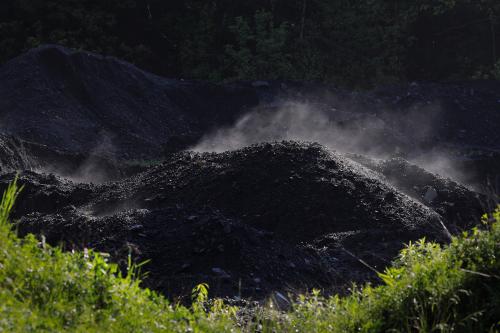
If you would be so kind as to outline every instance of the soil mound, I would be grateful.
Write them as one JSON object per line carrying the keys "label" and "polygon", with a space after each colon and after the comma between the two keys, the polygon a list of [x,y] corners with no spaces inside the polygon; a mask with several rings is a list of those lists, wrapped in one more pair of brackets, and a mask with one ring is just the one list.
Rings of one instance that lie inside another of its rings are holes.
{"label": "soil mound", "polygon": [[430,172],[401,158],[393,158],[386,160],[380,160],[376,161],[359,155],[348,155],[353,159],[359,162],[368,168],[377,172],[382,175],[384,180],[396,187],[400,191],[415,199],[434,210],[447,221],[454,221],[454,223],[447,223],[447,227],[452,228],[456,232],[460,229],[468,229],[477,223],[482,212],[489,211],[493,208],[495,203],[490,200],[494,199],[485,195],[476,193],[464,186],[452,180]]}
{"label": "soil mound", "polygon": [[257,96],[253,90],[239,85],[220,86],[207,83],[182,81],[165,79],[143,71],[130,64],[111,57],[105,57],[90,53],[70,50],[62,47],[49,45],[36,48],[0,67],[0,121],[3,132],[54,148],[75,152],[86,153],[98,150],[121,157],[138,158],[156,156],[161,152],[163,144],[173,137],[199,137],[202,131],[216,125],[232,121],[244,108],[257,104]]}
{"label": "soil mound", "polygon": [[33,233],[47,235],[47,240],[53,244],[64,240],[67,249],[89,247],[108,253],[125,268],[127,264],[127,257],[130,252],[136,262],[151,260],[144,268],[148,273],[148,277],[145,281],[146,285],[172,297],[188,296],[194,285],[204,282],[210,283],[212,295],[264,298],[272,291],[292,292],[305,291],[313,287],[321,288],[327,286],[332,281],[333,276],[314,252],[298,246],[292,246],[275,238],[271,233],[255,229],[207,208],[196,211],[179,207],[169,207],[157,210],[149,210],[145,209],[129,210],[107,217],[94,217],[80,213],[75,209],[68,209],[60,214],[46,215],[35,213],[24,216],[19,225],[20,233]]}
{"label": "soil mound", "polygon": [[[481,207],[476,194],[454,183],[436,183],[436,179],[416,172],[414,183],[435,187],[439,191],[453,190],[455,194],[433,206],[411,197],[390,184],[382,172],[369,169],[351,159],[311,143],[282,142],[255,145],[236,151],[218,154],[180,153],[174,155],[167,161],[129,178],[99,185],[74,183],[57,177],[25,171],[19,181],[27,186],[15,210],[16,216],[22,217],[18,230],[44,234],[51,243],[65,242],[68,247],[90,247],[110,253],[117,260],[124,260],[130,251],[137,260],[152,259],[145,269],[151,272],[146,284],[169,295],[183,295],[197,282],[208,281],[212,283],[215,294],[221,296],[248,296],[263,297],[274,291],[304,290],[314,286],[337,291],[353,281],[367,281],[376,277],[359,259],[380,270],[391,261],[405,242],[423,237],[442,242],[448,241],[448,230],[454,231],[469,226],[459,218],[462,210],[453,205],[470,200],[468,209],[480,211]],[[5,186],[15,175],[7,174],[0,178],[1,187]],[[446,201],[447,211],[438,210]]]}
{"label": "soil mound", "polygon": [[[442,229],[428,221],[439,222],[439,217],[436,213],[381,181],[378,175],[350,160],[332,152],[317,144],[305,144],[294,142],[259,144],[235,151],[218,154],[180,154],[173,159],[136,176],[127,185],[105,193],[99,200],[96,214],[106,214],[105,210],[100,209],[101,204],[105,209],[126,202],[141,202],[148,207],[154,207],[166,202],[181,201],[197,206],[214,206],[229,216],[236,216],[249,225],[270,231],[297,242],[310,240],[319,235],[356,229],[387,227],[411,230],[421,230],[434,227]],[[123,198],[117,203],[116,198]]]}
{"label": "soil mound", "polygon": [[111,159],[98,155],[69,152],[51,148],[47,146],[22,140],[16,137],[0,134],[0,173],[5,173],[14,171],[27,170],[50,173],[54,173],[76,181],[93,182],[99,183],[111,180],[121,179],[141,170],[143,168],[138,164],[121,162],[115,159]]}

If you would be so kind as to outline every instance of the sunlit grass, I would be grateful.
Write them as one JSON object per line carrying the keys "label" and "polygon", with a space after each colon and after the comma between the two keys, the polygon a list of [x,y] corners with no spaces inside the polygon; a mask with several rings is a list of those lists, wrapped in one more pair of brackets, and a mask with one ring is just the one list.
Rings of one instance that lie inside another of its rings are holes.
{"label": "sunlit grass", "polygon": [[401,253],[393,265],[380,275],[383,285],[355,287],[349,297],[322,297],[318,290],[293,301],[291,310],[285,312],[279,311],[268,302],[245,321],[238,317],[238,309],[224,305],[219,299],[208,302],[209,286],[202,284],[193,289],[193,305],[189,307],[172,304],[162,296],[141,287],[136,268],[130,265],[126,274],[122,274],[117,265],[108,262],[106,256],[92,251],[69,253],[48,245],[32,236],[19,240],[8,220],[9,213],[20,191],[15,182],[7,190],[0,205],[0,332],[236,332],[245,331],[278,332],[495,332],[499,329],[500,311],[500,210],[483,217],[483,227],[457,237],[446,247],[423,241],[408,245]]}
{"label": "sunlit grass", "polygon": [[39,241],[33,235],[21,240],[11,230],[7,217],[19,190],[14,182],[8,189],[0,206],[0,332],[49,332],[56,331],[79,332],[185,332],[189,331],[218,332],[230,331],[232,325],[231,314],[221,309],[209,316],[203,311],[170,304],[164,298],[149,290],[140,288],[138,279],[134,278],[134,267],[130,268],[124,277],[120,272],[117,265],[110,263],[101,255],[90,250],[82,252],[68,253]]}

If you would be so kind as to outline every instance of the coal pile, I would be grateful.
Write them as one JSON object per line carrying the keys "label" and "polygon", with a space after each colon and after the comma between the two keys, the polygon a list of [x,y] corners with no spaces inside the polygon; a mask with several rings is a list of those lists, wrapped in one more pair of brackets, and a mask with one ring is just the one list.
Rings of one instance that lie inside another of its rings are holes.
{"label": "coal pile", "polygon": [[[151,259],[145,269],[150,272],[145,284],[172,297],[185,295],[195,283],[206,282],[212,283],[214,295],[262,298],[274,291],[289,292],[307,291],[314,287],[330,291],[341,291],[353,281],[377,280],[375,273],[361,263],[360,259],[379,270],[389,263],[406,242],[424,237],[440,242],[449,241],[449,232],[469,227],[469,221],[460,220],[461,207],[449,205],[448,211],[442,211],[402,192],[388,182],[384,174],[313,143],[281,142],[255,145],[236,151],[219,154],[186,152],[173,155],[169,160],[123,180],[98,185],[76,183],[56,177],[30,172],[21,175],[20,181],[27,186],[14,213],[21,218],[18,227],[23,234],[30,232],[43,235],[53,244],[64,243],[67,248],[93,248],[111,254],[114,259],[125,263],[129,252],[138,261]],[[468,211],[479,212],[482,208],[477,194],[457,184],[444,182],[439,185],[417,173],[415,182],[427,183],[443,191],[453,191],[456,195],[445,199],[452,203],[469,202]],[[14,177],[12,173],[1,177],[1,183],[4,187]]]}
{"label": "coal pile", "polygon": [[56,45],[46,45],[32,50],[0,67],[0,121],[3,133],[10,134],[25,140],[72,152],[85,153],[101,151],[114,156],[134,159],[154,157],[162,151],[162,145],[175,137],[191,137],[195,139],[211,127],[230,122],[247,108],[259,103],[254,90],[237,84],[224,86],[206,83],[165,79],[143,71],[130,64],[111,57],[100,56],[92,53],[70,50]]}
{"label": "coal pile", "polygon": [[[247,224],[279,234],[294,242],[308,241],[319,235],[335,231],[345,231],[368,226],[375,228],[385,226],[397,228],[404,227],[410,230],[419,230],[432,219],[438,219],[437,214],[380,181],[377,175],[357,164],[316,144],[304,144],[292,142],[256,145],[236,151],[219,154],[180,154],[178,158],[151,169],[132,178],[132,184],[112,190],[99,199],[99,203],[107,208],[127,202],[141,202],[150,208],[168,202],[182,201],[197,206],[213,206],[230,216],[237,216]],[[122,199],[116,203],[116,198]],[[97,213],[103,213],[98,208]]]}
{"label": "coal pile", "polygon": [[[220,85],[204,82],[164,79],[114,58],[49,45],[34,49],[0,67],[0,190],[4,190],[20,171],[19,183],[25,186],[12,214],[21,235],[32,233],[68,250],[90,248],[107,253],[125,270],[129,254],[135,262],[150,261],[142,268],[149,273],[143,284],[174,298],[186,299],[195,284],[209,282],[212,296],[263,299],[274,292],[295,293],[318,288],[328,293],[345,292],[352,282],[378,282],[377,273],[390,263],[405,243],[423,238],[446,244],[452,235],[475,226],[482,213],[490,209],[494,199],[435,173],[422,157],[444,157],[476,183],[484,184],[488,177],[498,180],[500,145],[498,133],[500,96],[497,82],[423,83],[381,87],[369,92],[351,92],[322,84],[260,81]],[[198,148],[209,138],[206,151]],[[208,152],[213,143],[219,153]]]}
{"label": "coal pile", "polygon": [[21,170],[28,170],[46,173],[54,173],[76,181],[95,182],[99,183],[111,180],[121,179],[137,172],[142,169],[140,165],[132,163],[125,163],[102,156],[91,154],[78,153],[51,148],[45,145],[35,143],[23,140],[12,136],[0,134],[0,173],[6,173]]}
{"label": "coal pile", "polygon": [[151,263],[145,266],[149,276],[145,281],[147,286],[174,298],[189,299],[190,292],[194,285],[205,282],[211,286],[211,293],[220,296],[241,296],[261,299],[269,295],[270,291],[305,291],[313,287],[321,288],[332,282],[332,275],[313,251],[301,246],[294,247],[276,238],[273,234],[250,227],[234,219],[230,219],[211,209],[187,210],[178,206],[155,210],[140,209],[124,211],[108,217],[93,217],[69,208],[56,215],[45,215],[38,213],[29,214],[22,219],[19,228],[21,233],[33,233],[47,235],[47,242],[58,243],[63,239],[67,249],[81,249],[85,247],[91,247],[110,254],[122,267],[126,267],[129,253],[137,263],[149,259]]}
{"label": "coal pile", "polygon": [[472,227],[478,223],[478,218],[482,212],[491,210],[494,205],[494,200],[486,195],[475,193],[468,188],[452,180],[430,172],[401,158],[393,158],[386,160],[375,161],[364,157],[353,155],[348,155],[368,168],[381,174],[384,180],[397,188],[401,191],[435,211],[447,221],[461,221],[455,225],[446,225],[455,231],[459,230],[466,230]]}
{"label": "coal pile", "polygon": [[[380,87],[372,92],[372,98],[377,101],[388,106],[392,114],[398,113],[401,118],[408,117],[413,120],[416,114],[421,113],[420,121],[425,122],[427,117],[433,119],[431,135],[427,137],[427,144],[436,146],[446,144],[467,149],[471,147],[496,150],[500,149],[500,135],[497,129],[500,119],[500,81],[479,81],[440,83],[413,83],[405,85]],[[421,124],[408,122],[402,131],[418,131]]]}

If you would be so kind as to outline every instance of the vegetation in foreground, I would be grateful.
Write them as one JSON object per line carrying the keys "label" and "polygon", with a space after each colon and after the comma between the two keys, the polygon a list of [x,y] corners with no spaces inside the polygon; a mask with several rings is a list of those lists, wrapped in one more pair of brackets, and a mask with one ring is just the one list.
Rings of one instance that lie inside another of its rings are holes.
{"label": "vegetation in foreground", "polygon": [[449,246],[444,247],[423,241],[408,245],[391,268],[380,274],[382,286],[354,287],[349,297],[323,297],[315,290],[311,295],[299,297],[287,312],[279,312],[272,304],[254,311],[253,319],[244,322],[238,315],[240,309],[224,305],[219,301],[206,302],[207,288],[202,285],[195,288],[193,305],[189,308],[171,303],[160,295],[139,286],[138,268],[130,266],[127,274],[121,275],[117,265],[107,262],[105,255],[89,251],[69,253],[48,245],[32,236],[20,240],[13,231],[7,217],[20,190],[14,182],[4,194],[0,207],[0,332],[50,332],[57,331],[84,332],[270,332],[379,332],[383,331],[404,332],[498,332],[500,327],[500,207],[492,215],[483,217],[484,230],[476,229],[455,238]]}

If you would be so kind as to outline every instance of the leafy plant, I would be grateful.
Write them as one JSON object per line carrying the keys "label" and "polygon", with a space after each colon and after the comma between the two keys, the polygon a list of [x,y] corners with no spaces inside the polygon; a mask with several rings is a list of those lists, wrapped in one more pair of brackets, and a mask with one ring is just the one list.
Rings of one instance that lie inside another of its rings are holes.
{"label": "leafy plant", "polygon": [[163,297],[147,289],[140,288],[138,268],[131,265],[127,273],[123,276],[117,265],[107,262],[107,257],[89,250],[71,253],[49,245],[31,235],[20,240],[13,231],[8,217],[20,190],[15,181],[7,189],[0,204],[0,332],[249,332],[497,332],[500,328],[500,208],[491,214],[482,216],[483,225],[454,238],[450,245],[444,246],[422,240],[409,244],[390,267],[380,274],[381,285],[352,286],[350,295],[343,297],[337,295],[326,297],[316,290],[309,295],[298,296],[292,303],[292,310],[285,312],[278,311],[270,301],[268,306],[244,309],[226,305],[222,300],[210,300],[208,296],[209,285],[203,283],[195,287],[192,294],[193,304],[190,308],[171,304]]}
{"label": "leafy plant", "polygon": [[199,303],[197,304],[203,303],[208,301],[208,292],[209,288],[208,284],[204,283],[201,283],[194,287],[192,291],[192,299],[193,303]]}
{"label": "leafy plant", "polygon": [[165,332],[184,332],[188,331],[207,332],[229,332],[233,327],[233,314],[222,310],[211,314],[177,305],[171,305],[166,299],[147,289],[141,289],[138,268],[130,264],[127,274],[123,276],[117,265],[108,262],[106,257],[91,250],[81,252],[69,253],[50,246],[32,236],[20,240],[11,229],[12,225],[6,220],[20,190],[15,181],[8,188],[0,205],[0,332]]}

